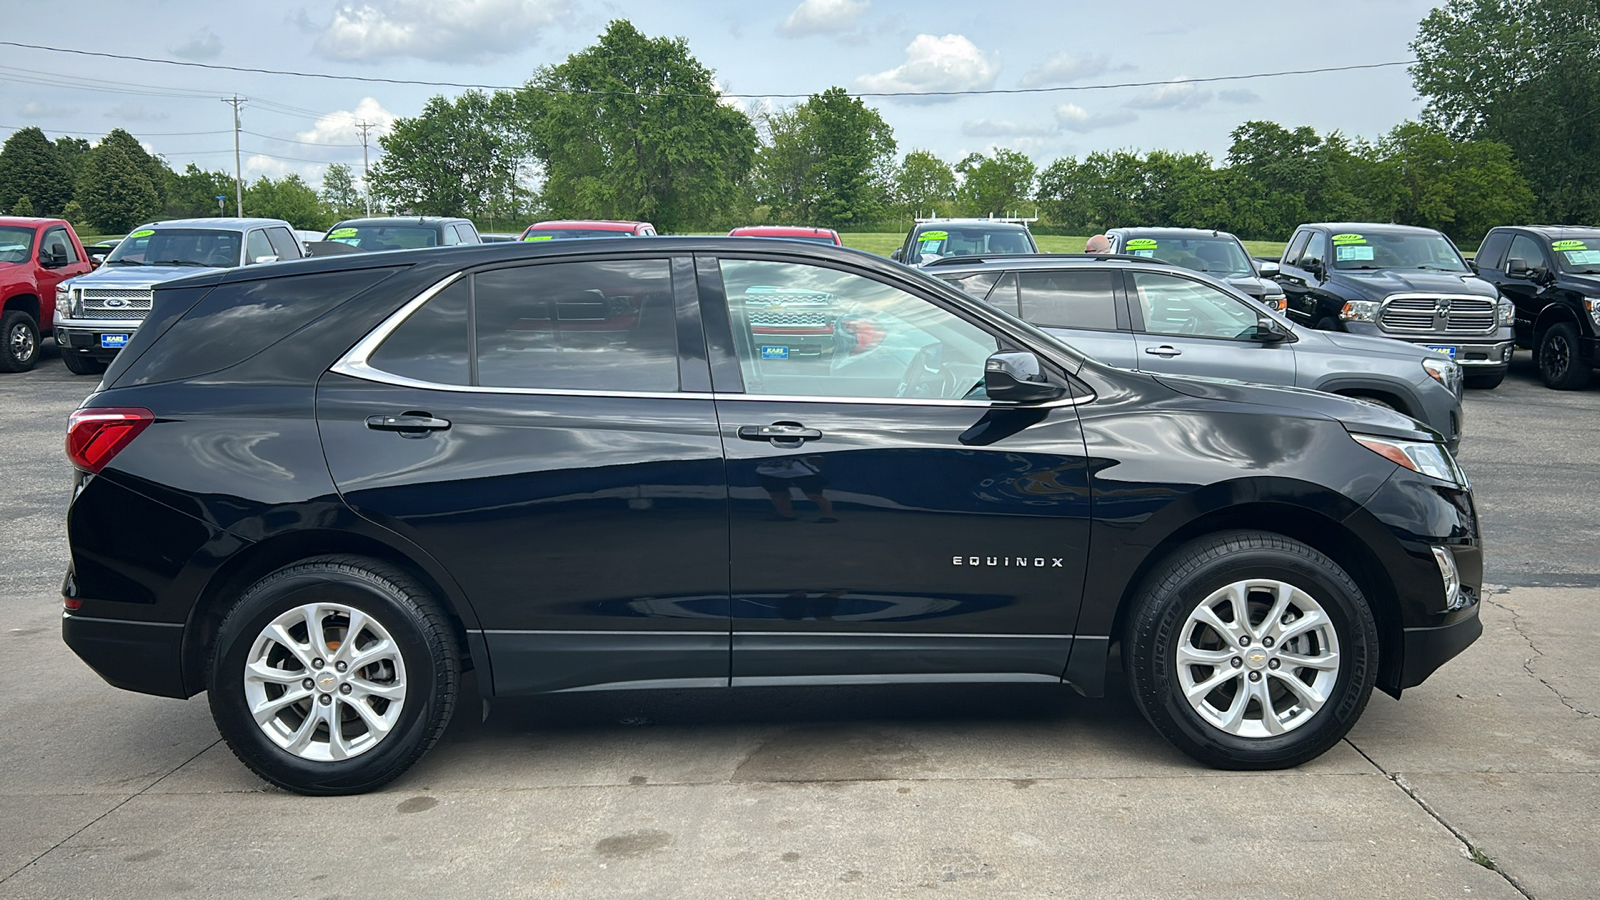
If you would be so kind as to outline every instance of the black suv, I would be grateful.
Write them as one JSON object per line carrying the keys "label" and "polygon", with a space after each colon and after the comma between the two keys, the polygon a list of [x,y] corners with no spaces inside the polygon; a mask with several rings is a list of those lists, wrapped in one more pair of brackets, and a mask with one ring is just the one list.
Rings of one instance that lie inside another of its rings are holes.
{"label": "black suv", "polygon": [[[1394,694],[1421,681],[1480,634],[1481,547],[1473,497],[1449,450],[1409,417],[1333,395],[1129,373],[1086,360],[1037,330],[920,273],[864,253],[803,243],[725,238],[666,238],[649,241],[559,241],[346,256],[188,278],[158,288],[153,313],[68,424],[67,450],[74,467],[63,629],[65,642],[113,686],[178,698],[206,691],[219,730],[242,761],[271,782],[307,794],[366,791],[399,775],[441,737],[469,668],[486,697],[557,691],[978,680],[1065,684],[1101,696],[1117,641],[1133,698],[1160,734],[1201,761],[1231,769],[1293,766],[1321,754],[1351,728],[1374,686]],[[827,293],[841,309],[853,341],[823,361],[771,354],[751,323],[769,289]]]}
{"label": "black suv", "polygon": [[463,218],[428,216],[358,218],[342,221],[331,227],[320,242],[311,242],[311,256],[335,255],[341,250],[325,246],[330,243],[363,251],[410,249],[484,243],[471,220]]}
{"label": "black suv", "polygon": [[1503,380],[1513,351],[1511,302],[1500,297],[1494,286],[1476,276],[1452,242],[1442,233],[1426,228],[1372,224],[1312,224],[1299,226],[1283,253],[1278,280],[1287,295],[1289,317],[1319,329],[1394,338],[1414,343],[1449,357],[1464,368],[1467,387],[1493,388]]}
{"label": "black suv", "polygon": [[1533,349],[1540,377],[1548,387],[1564,390],[1580,390],[1589,384],[1592,369],[1600,366],[1600,229],[1562,226],[1495,227],[1485,238],[1473,262],[1479,276],[1496,286],[1515,305],[1514,328],[1517,346]]}

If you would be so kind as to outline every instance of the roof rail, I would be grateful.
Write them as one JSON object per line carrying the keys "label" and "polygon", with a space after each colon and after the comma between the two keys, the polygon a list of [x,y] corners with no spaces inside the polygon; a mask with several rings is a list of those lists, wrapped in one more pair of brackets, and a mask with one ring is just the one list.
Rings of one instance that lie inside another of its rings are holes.
{"label": "roof rail", "polygon": [[942,257],[936,260],[923,264],[922,268],[931,268],[943,266],[966,265],[1017,260],[1125,260],[1166,266],[1175,265],[1169,261],[1127,254],[1105,253],[1094,254],[1088,253],[1041,253],[1032,254],[988,254]]}
{"label": "roof rail", "polygon": [[914,223],[919,224],[943,222],[963,222],[972,223],[989,222],[1019,224],[1024,225],[1038,221],[1038,216],[1028,217],[1012,216],[998,217],[991,214],[984,217],[954,217],[944,216],[914,217]]}

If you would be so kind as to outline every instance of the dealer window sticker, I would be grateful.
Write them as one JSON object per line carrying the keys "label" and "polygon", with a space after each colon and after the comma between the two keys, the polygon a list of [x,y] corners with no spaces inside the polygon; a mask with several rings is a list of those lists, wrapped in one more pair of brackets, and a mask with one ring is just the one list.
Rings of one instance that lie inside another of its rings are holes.
{"label": "dealer window sticker", "polygon": [[[1158,247],[1158,242],[1154,239],[1142,238],[1128,241],[1126,249],[1134,252],[1138,255],[1153,255],[1153,253]],[[1150,251],[1150,254],[1138,253],[1137,251]]]}
{"label": "dealer window sticker", "polygon": [[142,229],[133,232],[127,236],[130,239],[146,237],[153,235],[156,232],[152,229]]}
{"label": "dealer window sticker", "polygon": [[1600,250],[1585,250],[1568,250],[1562,251],[1569,264],[1576,266],[1589,266],[1600,265]]}
{"label": "dealer window sticker", "polygon": [[[1362,234],[1348,233],[1333,235],[1332,240],[1334,245],[1352,245],[1367,244],[1366,238]],[[1369,256],[1364,258],[1372,258]]]}
{"label": "dealer window sticker", "polygon": [[1584,241],[1580,240],[1567,239],[1554,241],[1551,246],[1553,250],[1562,252],[1571,251],[1580,251],[1589,249]]}
{"label": "dealer window sticker", "polygon": [[1337,261],[1370,261],[1374,259],[1374,248],[1368,245],[1345,244],[1335,246],[1335,256]]}

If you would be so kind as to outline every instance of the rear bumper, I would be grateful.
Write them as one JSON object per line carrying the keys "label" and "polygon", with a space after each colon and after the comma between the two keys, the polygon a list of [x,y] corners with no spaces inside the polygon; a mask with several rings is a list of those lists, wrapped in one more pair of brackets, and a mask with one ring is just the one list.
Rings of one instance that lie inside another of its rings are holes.
{"label": "rear bumper", "polygon": [[1403,689],[1419,685],[1446,662],[1462,652],[1481,635],[1483,628],[1478,614],[1479,604],[1473,604],[1470,616],[1452,624],[1434,627],[1408,628],[1404,630],[1404,661],[1399,687]]}
{"label": "rear bumper", "polygon": [[62,634],[64,642],[87,664],[109,684],[121,689],[167,697],[184,698],[191,695],[185,688],[180,665],[183,631],[183,624],[133,621],[84,617],[68,613],[63,615]]}

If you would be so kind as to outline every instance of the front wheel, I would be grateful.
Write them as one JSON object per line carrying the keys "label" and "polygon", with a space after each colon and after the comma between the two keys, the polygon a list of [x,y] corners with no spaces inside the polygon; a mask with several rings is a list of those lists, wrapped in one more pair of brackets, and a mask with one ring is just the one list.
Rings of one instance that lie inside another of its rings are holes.
{"label": "front wheel", "polygon": [[33,319],[27,312],[20,310],[9,310],[0,317],[0,351],[0,372],[23,372],[32,369],[37,362],[40,352],[40,338],[37,326]]}
{"label": "front wheel", "polygon": [[97,375],[102,374],[106,371],[108,364],[91,356],[68,349],[62,348],[62,359],[68,370],[74,374],[81,375]]}
{"label": "front wheel", "polygon": [[1580,349],[1580,338],[1577,327],[1569,322],[1562,322],[1551,326],[1540,336],[1536,361],[1541,379],[1547,387],[1558,390],[1580,390],[1587,386],[1591,374],[1589,364],[1582,357]]}
{"label": "front wheel", "polygon": [[1203,537],[1178,549],[1146,582],[1135,602],[1123,640],[1130,690],[1142,713],[1165,739],[1197,760],[1224,769],[1271,769],[1297,766],[1322,754],[1346,734],[1364,709],[1376,679],[1379,642],[1373,615],[1360,589],[1343,569],[1317,550],[1281,535],[1236,530]]}
{"label": "front wheel", "polygon": [[221,624],[211,663],[210,706],[219,731],[240,761],[267,781],[298,793],[327,795],[358,793],[374,789],[400,775],[430,749],[446,728],[457,698],[460,656],[452,627],[424,588],[400,570],[360,557],[319,557],[271,573],[243,593]]}

